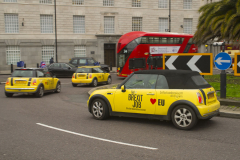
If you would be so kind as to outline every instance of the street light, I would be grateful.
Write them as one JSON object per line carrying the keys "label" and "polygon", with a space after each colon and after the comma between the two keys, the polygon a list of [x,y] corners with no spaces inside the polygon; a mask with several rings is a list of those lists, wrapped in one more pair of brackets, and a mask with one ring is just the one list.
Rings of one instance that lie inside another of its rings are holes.
{"label": "street light", "polygon": [[205,51],[207,54],[207,49],[208,45],[207,44],[205,45],[206,51]]}
{"label": "street light", "polygon": [[54,0],[54,4],[55,18],[55,44],[56,58],[56,62],[58,62],[57,49],[57,30],[56,17],[56,0]]}
{"label": "street light", "polygon": [[171,0],[169,0],[169,32],[171,32]]}

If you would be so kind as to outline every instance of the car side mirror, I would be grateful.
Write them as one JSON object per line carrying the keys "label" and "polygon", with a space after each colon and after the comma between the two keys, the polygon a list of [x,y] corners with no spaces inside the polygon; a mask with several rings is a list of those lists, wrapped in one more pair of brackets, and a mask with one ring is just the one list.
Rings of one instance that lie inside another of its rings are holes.
{"label": "car side mirror", "polygon": [[126,85],[122,85],[121,87],[121,91],[124,92],[126,91],[125,86]]}
{"label": "car side mirror", "polygon": [[72,67],[68,67],[69,71],[71,68]]}

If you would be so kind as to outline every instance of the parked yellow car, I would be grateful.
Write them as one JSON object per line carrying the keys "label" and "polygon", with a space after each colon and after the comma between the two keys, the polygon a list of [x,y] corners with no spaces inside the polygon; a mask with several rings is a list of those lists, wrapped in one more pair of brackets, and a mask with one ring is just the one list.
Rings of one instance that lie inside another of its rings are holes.
{"label": "parked yellow car", "polygon": [[75,87],[79,84],[90,84],[95,87],[99,84],[97,83],[102,83],[111,84],[112,80],[111,76],[110,74],[103,71],[100,67],[101,66],[81,66],[83,67],[79,67],[73,75],[72,78],[72,86]]}
{"label": "parked yellow car", "polygon": [[220,104],[217,99],[215,90],[199,73],[194,71],[164,70],[141,70],[133,73],[126,79],[115,89],[103,89],[94,91],[90,96],[88,102],[88,109],[95,119],[100,120],[108,118],[110,116],[131,117],[155,119],[166,120],[172,120],[173,123],[177,128],[185,130],[190,129],[197,124],[198,119],[203,119],[208,120],[219,113]]}
{"label": "parked yellow car", "polygon": [[21,69],[15,69],[11,76],[7,79],[5,86],[5,95],[8,97],[12,97],[14,93],[31,93],[35,94],[35,96],[39,97],[43,96],[45,92],[54,92],[59,93],[61,90],[61,83],[59,79],[54,76],[49,72],[48,72],[47,68],[43,69],[39,68],[33,69],[35,68],[25,68]]}

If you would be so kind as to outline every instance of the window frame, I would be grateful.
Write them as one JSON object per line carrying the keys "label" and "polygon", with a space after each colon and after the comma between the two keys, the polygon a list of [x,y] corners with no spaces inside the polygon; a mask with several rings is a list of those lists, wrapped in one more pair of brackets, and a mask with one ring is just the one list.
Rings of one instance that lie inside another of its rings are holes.
{"label": "window frame", "polygon": [[113,16],[104,16],[104,33],[107,34],[114,34],[115,32],[115,17]]}
{"label": "window frame", "polygon": [[73,33],[77,33],[84,34],[85,32],[85,16],[83,15],[73,15]]}
{"label": "window frame", "polygon": [[41,33],[51,33],[49,34],[53,33],[53,26],[54,28],[53,21],[53,15],[47,14],[40,14],[40,25]]}
{"label": "window frame", "polygon": [[42,61],[46,63],[44,64],[49,64],[50,63],[50,59],[53,57],[55,57],[55,49],[53,45],[46,45],[42,46]]}
{"label": "window frame", "polygon": [[114,0],[103,0],[103,6],[109,6],[107,7],[114,6]]}
{"label": "window frame", "polygon": [[165,9],[169,8],[169,0],[159,0],[158,3],[158,8]]}
{"label": "window frame", "polygon": [[8,13],[4,13],[4,17],[5,29],[5,33],[19,33],[19,19],[18,14]]}
{"label": "window frame", "polygon": [[132,0],[132,7],[141,7],[142,5],[141,4],[141,0]]}
{"label": "window frame", "polygon": [[132,31],[142,31],[143,29],[142,28],[142,24],[143,18],[141,17],[132,17]]}
{"label": "window frame", "polygon": [[192,0],[183,0],[183,9],[192,9]]}
{"label": "window frame", "polygon": [[[6,64],[9,65],[14,64],[12,65],[17,65],[17,62],[21,61],[21,52],[19,46],[17,46],[9,45],[8,47],[7,45],[6,52]],[[13,56],[15,58],[10,58]],[[11,55],[12,54],[14,55]]]}

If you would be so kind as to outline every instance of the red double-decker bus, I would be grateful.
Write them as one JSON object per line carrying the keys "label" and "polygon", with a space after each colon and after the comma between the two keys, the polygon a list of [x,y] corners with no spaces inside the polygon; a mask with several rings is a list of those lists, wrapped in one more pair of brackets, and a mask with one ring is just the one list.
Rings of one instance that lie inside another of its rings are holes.
{"label": "red double-decker bus", "polygon": [[[121,77],[126,77],[132,73],[133,72],[138,70],[140,69],[129,69],[129,61],[130,59],[139,58],[145,58],[147,63],[147,60],[149,56],[162,56],[162,54],[171,53],[196,53],[198,50],[197,46],[193,45],[193,39],[192,41],[193,35],[189,34],[179,33],[173,33],[169,32],[163,33],[145,32],[139,31],[133,31],[135,32],[131,32],[127,33],[120,37],[117,48],[117,75]],[[148,69],[149,67],[150,66],[146,65],[146,67],[141,69]],[[160,67],[156,69],[163,69]]]}

